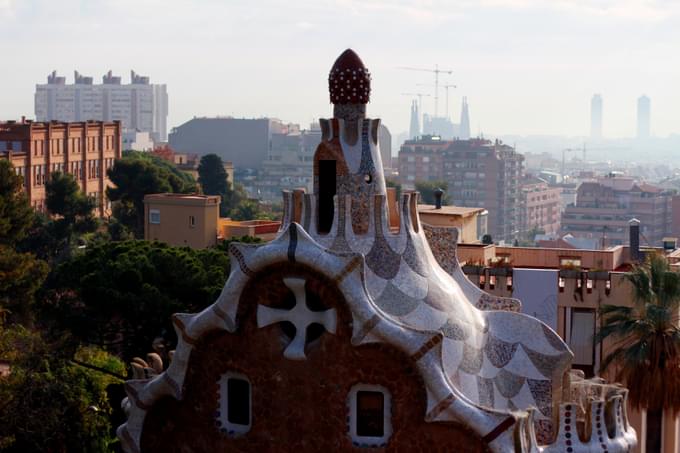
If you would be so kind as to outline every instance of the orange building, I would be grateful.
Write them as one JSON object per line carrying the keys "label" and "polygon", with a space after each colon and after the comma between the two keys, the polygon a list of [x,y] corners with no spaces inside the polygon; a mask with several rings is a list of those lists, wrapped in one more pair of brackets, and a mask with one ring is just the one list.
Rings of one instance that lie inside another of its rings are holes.
{"label": "orange building", "polygon": [[9,159],[15,168],[16,173],[24,177],[24,187],[33,208],[39,211],[45,212],[45,185],[53,171],[72,174],[78,182],[81,190],[96,201],[96,214],[100,216],[107,215],[110,211],[110,203],[105,196],[105,189],[112,184],[106,174],[108,169],[112,167],[115,160],[121,157],[122,149],[121,123],[117,121],[111,122],[94,121],[80,122],[35,122],[23,119],[19,122],[9,121],[0,123],[0,158]]}

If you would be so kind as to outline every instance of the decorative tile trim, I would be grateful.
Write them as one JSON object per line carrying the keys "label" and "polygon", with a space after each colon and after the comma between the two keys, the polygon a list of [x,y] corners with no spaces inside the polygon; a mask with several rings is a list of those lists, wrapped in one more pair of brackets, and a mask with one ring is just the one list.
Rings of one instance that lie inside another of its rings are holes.
{"label": "decorative tile trim", "polygon": [[362,259],[357,256],[350,261],[343,269],[334,279],[334,283],[339,284],[351,273],[362,264]]}
{"label": "decorative tile trim", "polygon": [[497,438],[504,432],[516,423],[514,416],[510,416],[507,418],[482,438],[482,441],[488,444],[492,442]]}
{"label": "decorative tile trim", "polygon": [[426,420],[431,421],[435,420],[436,418],[450,406],[452,405],[456,398],[454,394],[451,392],[443,399],[435,405],[431,411],[426,414]]}
{"label": "decorative tile trim", "polygon": [[442,335],[434,335],[431,339],[421,346],[421,347],[417,352],[412,355],[412,359],[415,361],[419,360],[424,356],[432,349],[438,345],[442,342]]}

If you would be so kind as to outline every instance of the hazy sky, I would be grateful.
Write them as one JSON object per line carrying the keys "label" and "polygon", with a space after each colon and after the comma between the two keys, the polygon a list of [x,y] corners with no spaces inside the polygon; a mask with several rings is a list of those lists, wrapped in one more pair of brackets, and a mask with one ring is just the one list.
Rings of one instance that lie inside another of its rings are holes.
{"label": "hazy sky", "polygon": [[[453,120],[458,121],[461,95],[469,96],[472,129],[487,134],[550,134],[583,135],[589,131],[589,101],[595,91],[604,97],[604,132],[607,137],[634,135],[636,98],[644,93],[652,98],[652,132],[659,137],[680,132],[680,2],[675,0],[431,0],[427,1],[385,0],[193,0],[0,0],[0,49],[4,56],[0,79],[0,119],[33,116],[34,84],[43,83],[54,68],[72,82],[74,68],[98,81],[109,68],[129,81],[129,69],[151,77],[152,82],[168,84],[171,127],[198,115],[271,116],[305,125],[318,116],[330,116],[326,76],[335,58],[347,47],[355,48],[373,74],[373,92],[369,115],[382,118],[394,134],[407,129],[410,99],[400,93],[431,89],[414,85],[434,82],[430,74],[398,70],[399,66],[450,68],[455,72],[448,82],[459,85],[450,95]],[[425,111],[433,111],[433,98],[425,98]],[[442,89],[440,111],[445,109]]]}

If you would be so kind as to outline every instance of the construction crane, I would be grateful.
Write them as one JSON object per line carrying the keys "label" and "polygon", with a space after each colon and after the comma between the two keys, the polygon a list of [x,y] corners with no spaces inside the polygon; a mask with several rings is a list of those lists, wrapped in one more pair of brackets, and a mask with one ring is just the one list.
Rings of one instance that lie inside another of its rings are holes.
{"label": "construction crane", "polygon": [[430,69],[409,67],[398,67],[398,69],[410,70],[414,71],[427,72],[434,73],[435,77],[435,84],[434,82],[435,90],[435,97],[434,95],[435,103],[435,117],[439,116],[438,115],[438,100],[439,78],[439,73],[444,74],[451,75],[454,71],[448,70],[439,69],[437,64],[434,69]]}
{"label": "construction crane", "polygon": [[[447,84],[441,87],[445,89],[446,105],[446,118],[449,119],[449,88],[457,88],[457,85]],[[421,86],[434,87],[434,85],[430,84],[417,84],[417,86]]]}

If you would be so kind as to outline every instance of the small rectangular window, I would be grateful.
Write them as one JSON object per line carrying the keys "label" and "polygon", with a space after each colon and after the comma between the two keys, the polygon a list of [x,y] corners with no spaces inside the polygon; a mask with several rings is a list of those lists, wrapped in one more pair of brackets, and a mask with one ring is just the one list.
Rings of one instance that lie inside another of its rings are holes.
{"label": "small rectangular window", "polygon": [[149,212],[149,223],[152,224],[160,224],[160,211],[156,209],[151,209]]}
{"label": "small rectangular window", "polygon": [[189,216],[189,226],[190,228],[194,228],[195,226],[195,216]]}
{"label": "small rectangular window", "polygon": [[384,396],[382,392],[368,391],[359,391],[357,394],[356,404],[357,418],[357,436],[381,437],[384,435]]}
{"label": "small rectangular window", "polygon": [[251,385],[246,376],[236,373],[229,372],[222,375],[219,381],[219,390],[220,400],[219,409],[216,415],[216,424],[222,432],[231,436],[245,434],[250,430],[252,422],[252,408]]}
{"label": "small rectangular window", "polygon": [[227,381],[227,390],[228,394],[227,401],[227,420],[231,423],[241,425],[249,425],[250,419],[250,384],[246,380],[235,378],[229,378]]}
{"label": "small rectangular window", "polygon": [[373,447],[384,446],[390,437],[392,428],[390,419],[391,409],[390,393],[386,389],[380,386],[364,384],[357,384],[351,389],[349,397],[350,411],[350,435],[354,443],[366,447]]}

